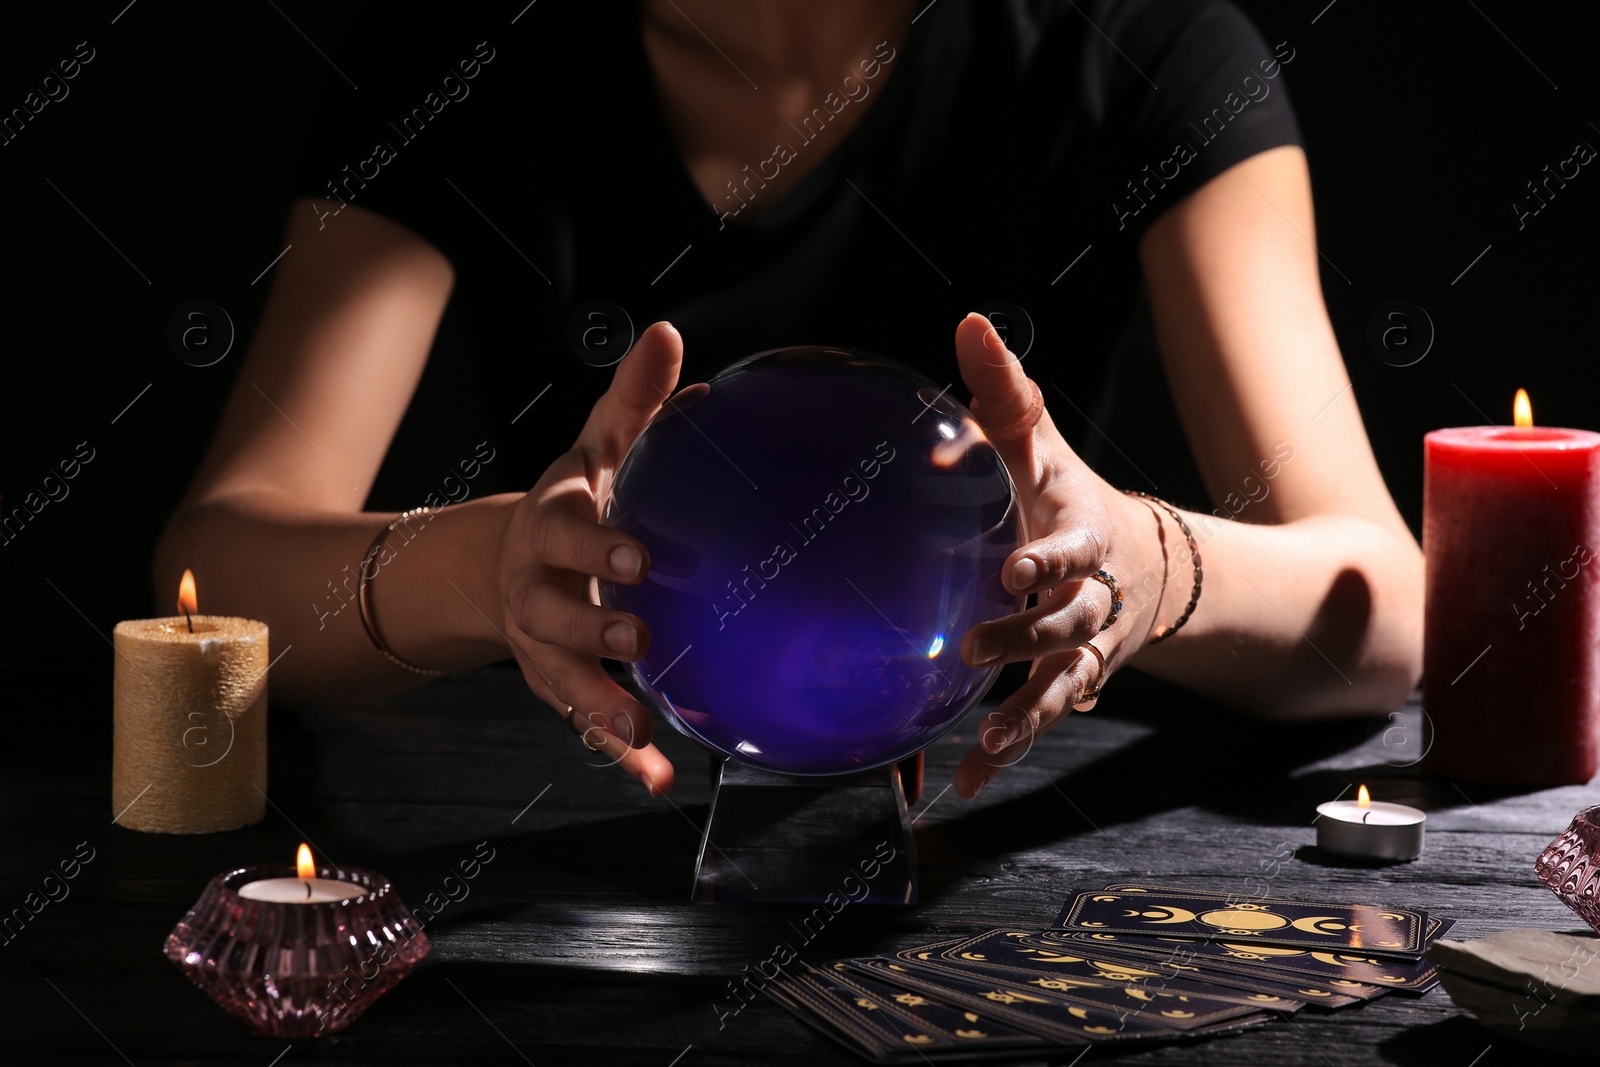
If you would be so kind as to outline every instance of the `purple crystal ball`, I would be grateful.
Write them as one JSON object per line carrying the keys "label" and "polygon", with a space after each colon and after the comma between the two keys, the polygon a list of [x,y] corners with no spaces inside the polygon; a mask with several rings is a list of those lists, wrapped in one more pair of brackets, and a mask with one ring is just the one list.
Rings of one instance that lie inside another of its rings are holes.
{"label": "purple crystal ball", "polygon": [[602,603],[641,616],[652,630],[649,654],[630,667],[635,684],[675,726],[717,752],[751,766],[791,775],[837,775],[880,766],[915,754],[947,730],[983,697],[999,668],[969,669],[958,650],[968,627],[1013,613],[1020,602],[1001,585],[1001,565],[1019,542],[1010,476],[966,408],[925,377],[893,361],[842,349],[798,346],[751,356],[671,400],[636,441],[616,475],[604,521],[638,538],[650,551],[649,575],[641,585],[601,584]]}

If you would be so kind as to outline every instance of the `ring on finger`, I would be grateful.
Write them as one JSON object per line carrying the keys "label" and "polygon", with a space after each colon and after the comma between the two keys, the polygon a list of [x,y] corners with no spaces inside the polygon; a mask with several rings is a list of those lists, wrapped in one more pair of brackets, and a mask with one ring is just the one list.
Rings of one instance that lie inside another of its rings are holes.
{"label": "ring on finger", "polygon": [[1091,641],[1078,646],[1082,649],[1086,649],[1093,654],[1098,663],[1098,669],[1094,684],[1082,692],[1079,699],[1076,703],[1081,703],[1098,697],[1107,672],[1107,662],[1105,656]]}
{"label": "ring on finger", "polygon": [[1114,577],[1107,570],[1099,569],[1090,578],[1106,586],[1111,596],[1111,611],[1100,627],[1101,632],[1111,627],[1117,620],[1123,607],[1123,600],[1119,585]]}
{"label": "ring on finger", "polygon": [[[605,731],[602,727],[595,725],[592,719],[585,715],[586,726],[580,729],[574,720],[575,707],[569,704],[563,713],[564,721],[590,751],[599,751],[603,748]],[[598,729],[602,735],[602,741],[598,744],[591,743],[587,734]]]}

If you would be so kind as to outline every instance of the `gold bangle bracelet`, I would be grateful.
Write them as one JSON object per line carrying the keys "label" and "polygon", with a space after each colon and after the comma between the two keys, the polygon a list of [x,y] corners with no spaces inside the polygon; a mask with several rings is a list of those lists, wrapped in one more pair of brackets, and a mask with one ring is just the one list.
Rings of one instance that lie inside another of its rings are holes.
{"label": "gold bangle bracelet", "polygon": [[1140,498],[1153,507],[1159,507],[1174,519],[1185,537],[1191,556],[1194,572],[1194,580],[1191,597],[1184,611],[1173,625],[1162,630],[1151,637],[1149,643],[1154,644],[1169,638],[1184,626],[1194,613],[1202,590],[1203,572],[1199,548],[1191,528],[1176,509],[1166,501],[1145,492],[1131,489],[1123,491],[1128,495]]}
{"label": "gold bangle bracelet", "polygon": [[424,507],[403,512],[388,524],[376,535],[362,561],[358,571],[357,602],[359,616],[366,633],[376,649],[392,664],[414,673],[426,676],[440,676],[444,671],[420,667],[397,656],[381,638],[371,611],[369,584],[376,571],[372,564],[384,547],[387,539],[401,523],[420,517],[426,520],[432,513],[432,509]]}

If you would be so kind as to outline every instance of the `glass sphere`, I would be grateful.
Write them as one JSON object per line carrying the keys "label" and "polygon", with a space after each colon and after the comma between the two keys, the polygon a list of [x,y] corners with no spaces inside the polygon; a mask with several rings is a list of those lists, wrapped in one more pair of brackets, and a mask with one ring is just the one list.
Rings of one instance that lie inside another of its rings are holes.
{"label": "glass sphere", "polygon": [[1018,544],[1017,512],[1007,471],[966,408],[925,377],[893,361],[842,349],[800,346],[752,355],[669,402],[634,443],[614,481],[604,520],[639,539],[650,551],[649,575],[640,585],[601,584],[602,603],[640,616],[652,630],[649,654],[630,667],[636,685],[676,727],[717,752],[757,768],[790,775],[840,774],[889,764],[918,752],[957,722],[988,690],[1000,668],[969,669],[958,650],[968,627],[1016,612],[1020,600],[1002,587],[1001,566]]}

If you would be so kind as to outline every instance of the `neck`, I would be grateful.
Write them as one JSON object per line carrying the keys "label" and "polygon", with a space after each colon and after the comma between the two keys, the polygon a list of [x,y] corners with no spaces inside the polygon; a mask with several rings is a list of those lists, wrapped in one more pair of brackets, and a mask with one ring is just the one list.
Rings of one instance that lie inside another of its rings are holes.
{"label": "neck", "polygon": [[913,14],[909,0],[762,0],[752,3],[729,3],[724,0],[642,0],[642,17],[654,30],[674,38],[688,47],[722,55],[754,75],[756,71],[779,78],[833,65],[841,48],[858,48],[861,41],[900,40]]}

